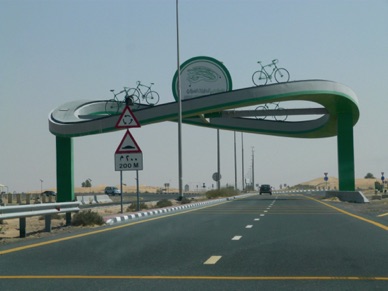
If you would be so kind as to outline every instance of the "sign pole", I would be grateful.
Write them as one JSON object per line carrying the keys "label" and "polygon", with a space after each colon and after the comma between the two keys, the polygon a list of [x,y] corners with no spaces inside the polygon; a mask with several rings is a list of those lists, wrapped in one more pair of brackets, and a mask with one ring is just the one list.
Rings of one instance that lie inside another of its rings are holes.
{"label": "sign pole", "polygon": [[137,211],[141,210],[140,209],[140,205],[139,192],[139,172],[140,171],[136,170],[136,180],[137,196]]}
{"label": "sign pole", "polygon": [[121,200],[121,212],[123,215],[123,189],[122,184],[123,186],[122,179],[122,171],[120,171],[120,184]]}

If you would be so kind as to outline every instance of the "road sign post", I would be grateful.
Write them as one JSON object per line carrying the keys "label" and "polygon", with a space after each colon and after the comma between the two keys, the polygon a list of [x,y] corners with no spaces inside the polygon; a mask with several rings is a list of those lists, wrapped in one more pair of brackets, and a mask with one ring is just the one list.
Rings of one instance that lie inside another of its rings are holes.
{"label": "road sign post", "polygon": [[121,213],[123,213],[123,192],[122,187],[123,183],[122,178],[122,171],[132,171],[136,170],[137,189],[138,203],[138,209],[139,207],[139,186],[138,170],[143,170],[143,160],[142,151],[129,131],[128,128],[141,127],[138,121],[128,105],[124,109],[119,118],[116,124],[116,128],[127,128],[127,130],[117,149],[116,150],[114,159],[115,161],[115,171],[120,171],[120,178],[121,200]]}
{"label": "road sign post", "polygon": [[328,173],[326,172],[323,174],[325,175],[324,179],[326,186],[326,190],[328,190],[328,182],[329,178],[327,177]]}

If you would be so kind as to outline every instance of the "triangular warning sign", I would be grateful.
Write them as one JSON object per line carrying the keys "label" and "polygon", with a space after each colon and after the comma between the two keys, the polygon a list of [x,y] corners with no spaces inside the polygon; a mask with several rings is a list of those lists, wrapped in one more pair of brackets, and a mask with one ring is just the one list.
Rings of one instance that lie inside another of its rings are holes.
{"label": "triangular warning sign", "polygon": [[117,122],[115,127],[118,128],[127,128],[140,127],[140,125],[129,106],[126,106]]}
{"label": "triangular warning sign", "polygon": [[129,131],[128,129],[125,134],[115,153],[117,154],[122,153],[140,153],[142,152],[140,148],[133,137]]}

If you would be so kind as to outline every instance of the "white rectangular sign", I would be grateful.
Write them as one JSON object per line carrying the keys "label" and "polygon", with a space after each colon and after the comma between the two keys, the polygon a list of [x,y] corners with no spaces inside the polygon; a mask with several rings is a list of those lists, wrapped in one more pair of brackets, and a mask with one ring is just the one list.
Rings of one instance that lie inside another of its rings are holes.
{"label": "white rectangular sign", "polygon": [[138,152],[140,153],[115,153],[115,171],[128,171],[143,170],[143,157],[142,152]]}

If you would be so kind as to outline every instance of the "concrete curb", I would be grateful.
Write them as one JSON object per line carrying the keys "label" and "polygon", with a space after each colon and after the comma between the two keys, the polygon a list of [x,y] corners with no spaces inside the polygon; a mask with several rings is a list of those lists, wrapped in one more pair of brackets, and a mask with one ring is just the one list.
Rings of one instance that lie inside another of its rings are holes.
{"label": "concrete curb", "polygon": [[215,204],[227,201],[232,201],[232,200],[245,198],[249,196],[255,195],[257,194],[246,194],[225,198],[216,199],[202,202],[192,203],[186,204],[179,206],[169,207],[138,212],[134,213],[122,214],[114,217],[110,216],[104,217],[106,224],[111,225],[121,222],[127,221],[133,219],[145,217],[154,215],[167,213],[193,208],[197,208],[213,204]]}

